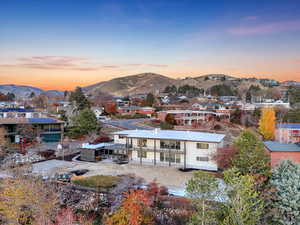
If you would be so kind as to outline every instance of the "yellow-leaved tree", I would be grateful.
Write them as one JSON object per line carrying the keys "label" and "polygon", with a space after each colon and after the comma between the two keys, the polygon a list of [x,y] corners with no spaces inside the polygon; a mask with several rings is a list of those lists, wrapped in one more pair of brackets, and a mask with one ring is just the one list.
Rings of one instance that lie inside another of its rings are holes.
{"label": "yellow-leaved tree", "polygon": [[259,123],[259,131],[263,136],[265,140],[272,140],[274,139],[275,131],[275,125],[276,119],[275,112],[273,108],[263,108],[261,113],[261,117]]}
{"label": "yellow-leaved tree", "polygon": [[0,224],[14,225],[23,224],[49,224],[56,214],[58,199],[57,193],[40,180],[33,177],[26,177],[19,173],[16,177],[3,179],[0,184]]}

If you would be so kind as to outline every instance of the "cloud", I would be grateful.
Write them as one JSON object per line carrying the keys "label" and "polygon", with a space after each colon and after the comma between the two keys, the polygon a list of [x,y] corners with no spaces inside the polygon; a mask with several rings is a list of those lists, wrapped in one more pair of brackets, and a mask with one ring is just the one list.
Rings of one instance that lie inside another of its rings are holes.
{"label": "cloud", "polygon": [[2,67],[19,67],[35,69],[50,70],[69,70],[88,71],[97,70],[100,68],[99,67],[88,62],[88,59],[83,57],[63,56],[34,56],[30,57],[25,57],[17,58],[17,63],[15,64],[4,64],[0,65]]}
{"label": "cloud", "polygon": [[143,64],[137,64],[139,63],[133,64],[135,63],[131,64],[127,64],[124,66],[128,66],[130,67],[133,66],[131,67],[143,66]]}
{"label": "cloud", "polygon": [[148,66],[154,67],[158,67],[163,68],[164,67],[168,67],[168,65],[164,64],[148,64]]}
{"label": "cloud", "polygon": [[102,68],[109,69],[116,69],[120,67],[121,66],[115,65],[106,65],[102,66]]}
{"label": "cloud", "polygon": [[292,64],[300,64],[300,59],[298,59],[293,61],[292,60]]}
{"label": "cloud", "polygon": [[238,27],[234,27],[227,30],[228,33],[235,35],[249,35],[262,34],[275,33],[287,31],[291,31],[300,30],[300,20],[296,20],[294,21],[282,21],[269,23],[254,25],[243,25]]}
{"label": "cloud", "polygon": [[161,68],[168,67],[168,65],[162,64],[143,64],[139,63],[123,64],[95,64],[90,62],[88,58],[81,57],[65,56],[34,56],[30,57],[22,57],[16,59],[16,63],[12,64],[0,64],[0,67],[5,68],[26,68],[44,70],[62,70],[85,71],[94,71],[104,69],[118,69],[132,67],[141,67],[139,66],[148,67],[154,67]]}

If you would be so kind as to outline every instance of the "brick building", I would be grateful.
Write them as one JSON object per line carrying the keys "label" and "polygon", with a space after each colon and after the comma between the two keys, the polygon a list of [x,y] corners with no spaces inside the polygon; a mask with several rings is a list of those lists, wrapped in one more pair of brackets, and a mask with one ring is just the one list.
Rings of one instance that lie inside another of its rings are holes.
{"label": "brick building", "polygon": [[300,163],[300,144],[298,143],[282,143],[275,141],[267,141],[265,142],[264,143],[266,152],[270,155],[271,162],[271,166],[273,167],[275,166],[282,160],[290,159],[292,161],[298,163]]}

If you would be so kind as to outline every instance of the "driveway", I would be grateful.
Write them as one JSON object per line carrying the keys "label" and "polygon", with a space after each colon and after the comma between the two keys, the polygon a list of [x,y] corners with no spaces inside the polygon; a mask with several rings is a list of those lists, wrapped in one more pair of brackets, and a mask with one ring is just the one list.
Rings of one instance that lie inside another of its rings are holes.
{"label": "driveway", "polygon": [[144,126],[137,124],[144,121],[150,120],[152,119],[131,119],[125,120],[119,119],[121,120],[112,120],[104,122],[104,124],[107,124],[118,128],[125,129],[152,129],[149,127]]}

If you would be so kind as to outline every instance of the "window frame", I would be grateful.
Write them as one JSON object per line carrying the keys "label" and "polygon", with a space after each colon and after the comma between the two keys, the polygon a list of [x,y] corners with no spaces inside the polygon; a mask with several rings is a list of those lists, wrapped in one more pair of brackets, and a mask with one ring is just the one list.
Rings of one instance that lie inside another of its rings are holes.
{"label": "window frame", "polygon": [[[196,144],[196,148],[199,149],[209,149],[209,143],[201,142],[197,142]],[[203,148],[203,145],[207,146]]]}
{"label": "window frame", "polygon": [[[210,161],[209,157],[207,156],[197,156],[196,159],[196,161],[201,162],[206,162]],[[204,159],[206,160],[203,160]]]}
{"label": "window frame", "polygon": [[[137,151],[137,154],[138,158],[147,158],[147,152],[145,151]],[[142,154],[142,155],[141,156],[141,154]]]}

